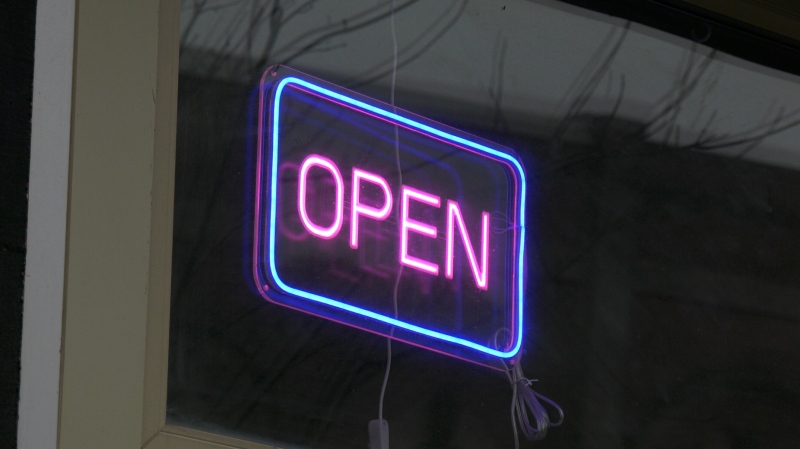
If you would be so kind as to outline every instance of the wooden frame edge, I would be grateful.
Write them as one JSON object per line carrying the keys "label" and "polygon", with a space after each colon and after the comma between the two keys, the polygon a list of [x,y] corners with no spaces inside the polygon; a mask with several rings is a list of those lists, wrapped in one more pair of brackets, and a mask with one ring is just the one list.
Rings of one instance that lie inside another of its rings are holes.
{"label": "wooden frame edge", "polygon": [[152,211],[150,235],[150,251],[145,354],[145,367],[142,430],[142,445],[147,447],[147,442],[153,439],[165,425],[166,407],[169,335],[169,320],[172,256],[172,239],[174,196],[175,156],[177,115],[179,35],[180,25],[180,0],[160,0],[158,24],[158,73],[155,96],[156,102],[152,194]]}
{"label": "wooden frame edge", "polygon": [[226,436],[179,426],[167,425],[159,431],[159,433],[142,449],[280,449],[279,447],[263,444]]}

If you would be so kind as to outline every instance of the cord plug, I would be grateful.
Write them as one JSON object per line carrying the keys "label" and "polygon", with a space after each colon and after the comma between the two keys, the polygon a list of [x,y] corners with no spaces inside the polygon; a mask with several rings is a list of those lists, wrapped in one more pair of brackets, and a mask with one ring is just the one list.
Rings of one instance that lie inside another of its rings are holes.
{"label": "cord plug", "polygon": [[368,430],[369,430],[370,449],[389,449],[389,428],[387,420],[380,420],[376,419],[369,422]]}

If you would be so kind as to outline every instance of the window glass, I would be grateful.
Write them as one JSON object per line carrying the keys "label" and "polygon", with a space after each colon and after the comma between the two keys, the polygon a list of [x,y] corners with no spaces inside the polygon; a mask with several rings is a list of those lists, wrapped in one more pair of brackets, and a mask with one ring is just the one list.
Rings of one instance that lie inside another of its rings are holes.
{"label": "window glass", "polygon": [[[519,364],[535,390],[556,401],[566,413],[562,426],[549,430],[542,447],[793,447],[800,438],[800,154],[800,78],[759,66],[688,39],[561,3],[549,1],[396,1],[394,12],[390,1],[185,0],[182,8],[167,422],[284,447],[340,449],[369,446],[368,422],[377,418],[387,362],[387,337],[264,300],[253,280],[253,229],[259,142],[259,84],[267,68],[280,64],[386,104],[394,96],[397,107],[513,151],[525,170],[524,332]],[[395,340],[382,412],[389,425],[392,448],[464,448],[513,447],[512,388],[504,371]],[[461,179],[489,198],[491,180],[465,176]],[[315,252],[300,244],[282,249],[301,259],[317,260]],[[293,279],[300,284],[324,277],[314,269],[298,270]],[[394,273],[396,263],[377,254],[374,269]],[[444,175],[433,169],[424,178],[434,184]],[[346,296],[347,283],[330,287]],[[344,231],[342,251],[351,251]]]}

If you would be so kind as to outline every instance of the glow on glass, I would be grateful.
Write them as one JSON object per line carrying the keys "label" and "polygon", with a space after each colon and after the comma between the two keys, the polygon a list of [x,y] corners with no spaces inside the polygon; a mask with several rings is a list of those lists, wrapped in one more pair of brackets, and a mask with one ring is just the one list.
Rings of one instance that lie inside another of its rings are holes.
{"label": "glow on glass", "polygon": [[278,159],[280,118],[279,114],[282,92],[288,85],[293,84],[344,105],[420,132],[427,133],[437,139],[463,146],[478,154],[489,155],[502,160],[510,166],[516,179],[519,194],[518,207],[519,214],[517,227],[519,231],[517,262],[514,275],[515,281],[516,308],[513,312],[516,328],[513,333],[514,346],[506,352],[458,337],[419,326],[330,298],[288,286],[281,280],[275,268],[275,256],[277,185],[277,164],[271,163],[269,196],[270,202],[269,233],[269,268],[273,279],[280,288],[290,294],[366,317],[413,332],[443,341],[463,346],[495,357],[508,358],[514,357],[521,348],[523,331],[524,301],[523,289],[524,247],[526,228],[526,179],[521,165],[512,155],[496,150],[487,146],[432,127],[411,119],[366,103],[296,77],[286,77],[279,82],[275,90],[272,114],[272,140],[271,144],[272,162]]}
{"label": "glow on glass", "polygon": [[457,225],[460,232],[469,263],[479,289],[488,290],[488,276],[489,266],[488,255],[489,233],[489,222],[490,215],[486,212],[482,212],[481,243],[481,260],[479,265],[458,204],[448,199],[447,211],[446,251],[445,262],[445,276],[450,279],[453,279],[454,265],[454,254],[455,226]]}
{"label": "glow on glass", "polygon": [[[353,168],[352,177],[352,200],[351,217],[350,246],[354,249],[358,249],[358,217],[361,215],[372,218],[376,220],[384,220],[389,216],[392,204],[392,195],[387,181],[378,175],[358,168]],[[384,196],[383,206],[380,208],[375,208],[361,203],[360,199],[361,181],[364,180],[378,186],[382,189]]]}
{"label": "glow on glass", "polygon": [[437,227],[408,218],[410,200],[414,200],[437,208],[440,207],[441,202],[439,197],[404,185],[402,188],[400,243],[400,263],[402,264],[433,275],[438,275],[439,269],[437,264],[412,256],[408,255],[408,232],[412,231],[431,238],[437,238]]}
{"label": "glow on glass", "polygon": [[[314,154],[304,158],[299,171],[298,192],[298,211],[304,226],[310,233],[324,239],[332,239],[337,235],[341,228],[343,220],[343,205],[344,185],[342,176],[338,168],[330,159]],[[334,221],[328,228],[315,224],[309,217],[307,211],[307,190],[308,172],[313,167],[322,167],[332,174],[335,182]]]}

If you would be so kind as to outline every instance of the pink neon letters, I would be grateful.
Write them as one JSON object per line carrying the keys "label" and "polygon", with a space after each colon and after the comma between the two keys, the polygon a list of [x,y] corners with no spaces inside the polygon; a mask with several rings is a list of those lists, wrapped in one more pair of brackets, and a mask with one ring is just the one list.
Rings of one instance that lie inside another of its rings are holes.
{"label": "pink neon letters", "polygon": [[[304,226],[311,234],[324,239],[332,239],[337,235],[341,228],[343,220],[343,202],[344,188],[342,176],[338,168],[331,160],[315,154],[305,158],[301,165],[299,173],[298,192],[298,211]],[[335,214],[333,223],[327,228],[318,225],[312,222],[307,213],[307,184],[308,172],[313,167],[321,167],[329,171],[333,176],[336,185],[335,200]]]}
{"label": "pink neon letters", "polygon": [[400,241],[400,263],[434,275],[438,275],[439,269],[437,264],[408,255],[408,232],[412,231],[435,239],[437,235],[437,228],[433,226],[408,218],[409,203],[411,199],[438,208],[440,205],[440,198],[436,196],[402,185],[402,199]]}
{"label": "pink neon letters", "polygon": [[457,223],[461,234],[470,265],[472,269],[478,288],[485,290],[488,289],[488,251],[489,229],[489,215],[486,211],[482,213],[481,249],[481,263],[479,268],[476,258],[475,253],[465,226],[461,212],[458,203],[453,201],[448,200],[447,211],[447,228],[445,266],[445,276],[450,279],[453,279],[454,239],[454,223]]}
{"label": "pink neon letters", "polygon": [[[344,211],[344,184],[341,172],[333,161],[317,154],[312,154],[304,159],[299,170],[297,205],[302,224],[309,233],[323,239],[331,239],[337,236],[342,226]],[[361,216],[381,221],[389,217],[393,202],[392,192],[387,181],[377,174],[358,168],[352,169],[350,228],[349,244],[351,248],[357,249],[359,242],[359,220]],[[452,279],[454,275],[455,241],[456,227],[460,235],[478,289],[488,290],[489,257],[489,212],[482,212],[479,261],[467,231],[461,209],[457,202],[448,199],[446,209],[446,227],[445,278]],[[399,263],[435,276],[439,274],[439,264],[409,255],[408,239],[410,231],[433,239],[439,235],[436,226],[409,218],[409,210],[413,201],[435,208],[441,207],[441,198],[435,195],[403,184],[401,191],[399,234],[400,239]],[[326,227],[313,222],[307,213],[308,193],[308,173],[315,166],[330,172],[335,184],[334,218],[333,223]],[[383,194],[382,206],[378,208],[364,204],[361,200],[361,190],[364,183],[369,183],[380,188]]]}
{"label": "pink neon letters", "polygon": [[[388,184],[385,179],[375,174],[354,167],[352,178],[352,204],[351,221],[350,246],[354,249],[358,249],[358,216],[363,215],[378,220],[383,220],[389,216],[392,204],[392,195]],[[362,180],[365,180],[381,187],[384,194],[384,204],[382,208],[378,209],[363,204],[359,201]]]}

